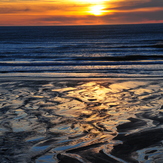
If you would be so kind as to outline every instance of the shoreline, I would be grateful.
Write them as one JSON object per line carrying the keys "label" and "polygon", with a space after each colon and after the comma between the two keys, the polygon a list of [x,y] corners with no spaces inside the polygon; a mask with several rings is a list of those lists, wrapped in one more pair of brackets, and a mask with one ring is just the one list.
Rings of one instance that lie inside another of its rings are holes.
{"label": "shoreline", "polygon": [[123,77],[114,76],[104,77],[57,77],[35,76],[0,76],[0,80],[8,80],[12,78],[12,80],[50,80],[48,81],[55,80],[59,81],[62,80],[69,81],[73,80],[92,81],[97,81],[102,80],[100,81],[112,80],[116,80],[114,81],[119,80],[150,80],[148,79],[155,80],[163,80],[163,77],[159,76],[144,76],[146,77],[139,76],[141,77],[136,76],[128,77],[129,76]]}

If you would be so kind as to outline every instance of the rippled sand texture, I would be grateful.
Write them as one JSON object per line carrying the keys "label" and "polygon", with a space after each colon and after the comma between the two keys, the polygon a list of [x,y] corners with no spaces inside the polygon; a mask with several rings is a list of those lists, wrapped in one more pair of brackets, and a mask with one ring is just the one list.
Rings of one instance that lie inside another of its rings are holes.
{"label": "rippled sand texture", "polygon": [[59,81],[38,81],[1,81],[0,88],[0,163],[132,163],[136,162],[147,163],[162,163],[163,161],[163,109],[163,84],[161,80],[145,81],[136,80],[132,81]]}

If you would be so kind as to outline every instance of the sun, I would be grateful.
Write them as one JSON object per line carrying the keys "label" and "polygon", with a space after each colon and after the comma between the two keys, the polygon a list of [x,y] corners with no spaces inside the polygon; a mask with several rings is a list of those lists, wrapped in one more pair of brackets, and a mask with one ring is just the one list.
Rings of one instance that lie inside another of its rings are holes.
{"label": "sun", "polygon": [[100,5],[93,5],[95,6],[91,6],[90,9],[89,13],[94,14],[92,15],[98,16],[103,15],[104,10],[103,12],[104,6]]}
{"label": "sun", "polygon": [[96,4],[104,2],[106,0],[77,0],[79,1],[87,3]]}

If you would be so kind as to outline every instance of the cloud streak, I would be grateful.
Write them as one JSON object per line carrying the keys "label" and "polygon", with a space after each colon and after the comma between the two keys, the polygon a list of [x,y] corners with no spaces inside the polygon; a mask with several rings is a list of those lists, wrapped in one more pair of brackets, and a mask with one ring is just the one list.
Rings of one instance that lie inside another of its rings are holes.
{"label": "cloud streak", "polygon": [[[163,7],[163,1],[161,0],[143,0],[145,1],[139,0],[134,0],[136,1],[130,0],[127,1],[125,0],[121,1],[115,1],[111,2],[112,6],[115,6],[110,8],[112,9],[123,10],[128,10],[142,8],[148,8],[159,7]],[[109,2],[108,5],[110,4]]]}

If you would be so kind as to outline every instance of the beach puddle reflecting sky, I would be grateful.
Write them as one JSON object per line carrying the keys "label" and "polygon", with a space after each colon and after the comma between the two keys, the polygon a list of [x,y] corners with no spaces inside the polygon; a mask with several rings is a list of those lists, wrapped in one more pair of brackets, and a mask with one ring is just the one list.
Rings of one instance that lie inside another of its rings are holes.
{"label": "beach puddle reflecting sky", "polygon": [[162,130],[163,116],[163,88],[162,80],[135,80],[130,81],[128,80],[80,81],[43,81],[39,80],[7,82],[9,81],[1,81],[0,90],[0,114],[0,156],[1,154],[0,162],[30,162],[42,163],[40,162],[69,163],[84,162],[89,163],[108,162],[112,163],[125,162],[151,162],[157,160],[157,163],[163,159],[161,154],[162,150],[162,140],[163,134]]}

